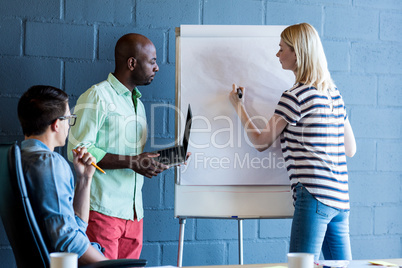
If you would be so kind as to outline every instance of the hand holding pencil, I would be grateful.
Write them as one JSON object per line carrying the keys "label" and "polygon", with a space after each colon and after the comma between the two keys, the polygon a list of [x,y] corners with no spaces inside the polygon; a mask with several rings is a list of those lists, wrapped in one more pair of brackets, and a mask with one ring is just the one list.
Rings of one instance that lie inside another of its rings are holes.
{"label": "hand holding pencil", "polygon": [[[99,167],[99,166],[95,164],[95,158],[88,152],[87,152],[85,147],[78,147],[72,150],[74,155],[74,166],[76,170],[77,173],[83,173],[84,177],[86,172],[85,167],[86,166],[91,165],[103,173],[106,174],[106,172]],[[92,171],[90,175],[92,176],[94,172]]]}

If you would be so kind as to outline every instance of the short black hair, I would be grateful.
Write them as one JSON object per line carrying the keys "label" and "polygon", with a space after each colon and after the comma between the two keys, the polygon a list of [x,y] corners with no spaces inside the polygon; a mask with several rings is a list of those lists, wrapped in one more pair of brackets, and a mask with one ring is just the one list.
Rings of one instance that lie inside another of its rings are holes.
{"label": "short black hair", "polygon": [[29,88],[21,97],[18,104],[18,116],[24,135],[28,137],[32,135],[40,135],[44,133],[49,125],[59,117],[64,115],[66,111],[66,105],[68,102],[68,95],[60,89],[51,86],[41,85],[36,85]]}

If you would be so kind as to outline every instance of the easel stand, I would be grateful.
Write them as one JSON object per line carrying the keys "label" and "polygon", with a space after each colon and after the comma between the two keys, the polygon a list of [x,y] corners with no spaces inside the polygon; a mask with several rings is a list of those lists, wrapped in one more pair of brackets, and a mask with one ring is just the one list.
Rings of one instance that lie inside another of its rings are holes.
{"label": "easel stand", "polygon": [[[177,267],[182,267],[183,253],[184,237],[184,233],[186,221],[186,217],[179,217],[180,230],[179,234],[178,255],[177,263]],[[235,218],[238,222],[238,236],[239,256],[239,264],[243,266],[243,219]]]}

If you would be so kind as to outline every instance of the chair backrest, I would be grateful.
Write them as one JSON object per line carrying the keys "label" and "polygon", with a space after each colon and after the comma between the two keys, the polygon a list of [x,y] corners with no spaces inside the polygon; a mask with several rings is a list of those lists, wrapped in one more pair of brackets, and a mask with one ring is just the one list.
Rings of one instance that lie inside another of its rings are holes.
{"label": "chair backrest", "polygon": [[[16,144],[0,144],[0,213],[7,236],[12,247],[17,266],[19,268],[33,267],[38,268],[50,268],[50,256],[40,231],[28,197],[25,181],[23,174],[21,160],[21,152],[19,146]],[[81,266],[81,268],[111,268],[134,267],[146,267],[147,261],[143,259],[118,259],[116,260],[108,260]]]}
{"label": "chair backrest", "polygon": [[21,162],[21,153],[18,144],[6,145],[2,144],[0,147],[0,213],[6,233],[12,248],[18,268],[29,267],[41,267],[48,268],[50,265],[49,253],[45,244],[39,228],[36,221],[27,193],[25,181],[23,174]]}

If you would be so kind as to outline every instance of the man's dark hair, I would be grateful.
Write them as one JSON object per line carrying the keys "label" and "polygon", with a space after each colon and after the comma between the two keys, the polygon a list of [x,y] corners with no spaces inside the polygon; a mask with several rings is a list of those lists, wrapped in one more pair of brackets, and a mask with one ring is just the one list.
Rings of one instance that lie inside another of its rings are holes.
{"label": "man's dark hair", "polygon": [[68,95],[60,89],[51,86],[37,85],[28,89],[21,97],[18,104],[18,115],[21,126],[22,126],[23,134],[28,137],[32,135],[40,135],[44,133],[47,127],[59,117],[64,115],[66,111],[66,105],[68,102]]}

